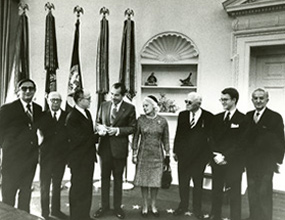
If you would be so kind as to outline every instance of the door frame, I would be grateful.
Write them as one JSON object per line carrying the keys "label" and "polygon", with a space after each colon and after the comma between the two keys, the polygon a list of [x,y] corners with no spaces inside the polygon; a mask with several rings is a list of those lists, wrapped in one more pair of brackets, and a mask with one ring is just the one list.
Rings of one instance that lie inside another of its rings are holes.
{"label": "door frame", "polygon": [[263,46],[281,45],[285,44],[285,27],[277,27],[273,28],[267,28],[252,30],[234,31],[232,34],[232,58],[231,56],[232,66],[233,80],[232,84],[237,88],[240,93],[239,109],[245,112],[253,108],[249,94],[249,85],[250,63],[250,52],[252,47]]}

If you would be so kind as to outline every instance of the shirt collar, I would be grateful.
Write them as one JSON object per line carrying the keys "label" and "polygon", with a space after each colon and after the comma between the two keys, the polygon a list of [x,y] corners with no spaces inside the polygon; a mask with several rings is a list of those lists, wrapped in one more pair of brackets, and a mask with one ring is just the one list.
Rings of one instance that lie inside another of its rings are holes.
{"label": "shirt collar", "polygon": [[[116,106],[117,110],[118,112],[123,101],[122,99]],[[112,101],[112,108],[115,108],[115,105]]]}
{"label": "shirt collar", "polygon": [[255,115],[258,111],[259,114],[259,117],[261,117],[261,116],[264,112],[266,108],[265,106],[263,109],[259,111],[255,110]]}
{"label": "shirt collar", "polygon": [[228,113],[229,112],[230,114],[230,120],[235,113],[237,109],[238,108],[234,108],[229,111],[227,109],[226,113],[225,111],[224,119]]}
{"label": "shirt collar", "polygon": [[[56,110],[56,117],[58,120],[61,114],[61,110],[60,108],[57,112]],[[52,111],[51,112],[52,118],[54,115],[55,111],[50,110]]]}
{"label": "shirt collar", "polygon": [[26,102],[21,99],[19,99],[26,113],[28,111],[27,106],[29,103],[30,105],[32,113],[33,111],[33,107],[32,102],[26,103],[28,102]]}
{"label": "shirt collar", "polygon": [[[194,114],[196,116],[194,116],[197,122],[197,119],[199,119],[202,113],[202,111],[200,107]],[[190,113],[190,117],[192,118],[193,117],[193,113],[191,111]]]}

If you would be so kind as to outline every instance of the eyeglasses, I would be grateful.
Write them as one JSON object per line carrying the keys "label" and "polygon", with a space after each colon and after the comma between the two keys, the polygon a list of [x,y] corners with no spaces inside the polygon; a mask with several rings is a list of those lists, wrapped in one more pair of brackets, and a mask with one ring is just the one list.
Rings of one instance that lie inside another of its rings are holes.
{"label": "eyeglasses", "polygon": [[86,97],[81,98],[89,101],[91,101],[91,97],[85,98]]}
{"label": "eyeglasses", "polygon": [[59,99],[51,99],[49,100],[53,103],[59,103],[63,100]]}
{"label": "eyeglasses", "polygon": [[222,98],[218,100],[221,102],[226,102],[230,100],[231,99],[226,98]]}
{"label": "eyeglasses", "polygon": [[35,91],[35,88],[31,86],[28,87],[24,86],[20,88],[23,92],[26,92],[28,90],[32,92]]}
{"label": "eyeglasses", "polygon": [[192,103],[192,101],[186,100],[185,99],[185,103],[191,105]]}

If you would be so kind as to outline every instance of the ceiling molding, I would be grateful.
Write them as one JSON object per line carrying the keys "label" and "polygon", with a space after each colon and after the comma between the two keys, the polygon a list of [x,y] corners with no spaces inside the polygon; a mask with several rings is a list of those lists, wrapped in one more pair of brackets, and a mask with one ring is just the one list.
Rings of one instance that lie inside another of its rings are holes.
{"label": "ceiling molding", "polygon": [[234,17],[246,15],[251,14],[255,14],[271,12],[280,11],[285,10],[285,0],[228,0],[224,2],[223,1],[223,5],[225,10],[228,14],[230,16]]}

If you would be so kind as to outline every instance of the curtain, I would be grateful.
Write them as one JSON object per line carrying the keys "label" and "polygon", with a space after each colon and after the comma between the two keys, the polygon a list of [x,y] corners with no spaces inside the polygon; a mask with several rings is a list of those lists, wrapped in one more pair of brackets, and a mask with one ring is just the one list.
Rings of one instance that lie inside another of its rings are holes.
{"label": "curtain", "polygon": [[0,53],[1,51],[0,60],[0,106],[4,103],[8,87],[9,80],[11,69],[14,51],[14,43],[16,38],[16,34],[19,15],[18,17],[18,5],[21,0],[5,0],[0,2],[0,8]]}

